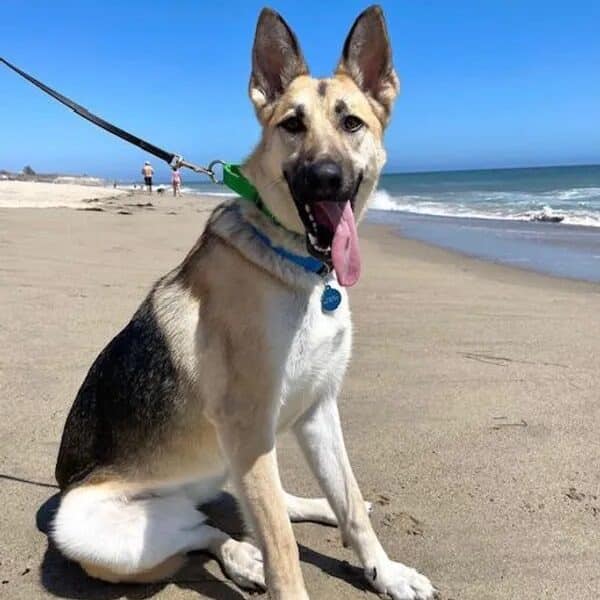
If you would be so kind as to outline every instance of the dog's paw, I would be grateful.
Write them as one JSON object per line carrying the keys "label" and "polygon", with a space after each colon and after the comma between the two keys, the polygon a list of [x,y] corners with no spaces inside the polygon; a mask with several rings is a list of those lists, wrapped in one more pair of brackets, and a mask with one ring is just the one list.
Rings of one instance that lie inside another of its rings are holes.
{"label": "dog's paw", "polygon": [[365,573],[368,580],[378,593],[385,595],[393,600],[434,600],[436,597],[436,590],[427,578],[419,573],[414,569],[406,566],[400,563],[388,560],[385,564],[365,569]]}
{"label": "dog's paw", "polygon": [[266,589],[264,573],[264,568],[262,555],[259,549],[249,543],[230,539],[222,546],[219,557],[223,568],[227,576],[241,588],[253,590],[262,590]]}

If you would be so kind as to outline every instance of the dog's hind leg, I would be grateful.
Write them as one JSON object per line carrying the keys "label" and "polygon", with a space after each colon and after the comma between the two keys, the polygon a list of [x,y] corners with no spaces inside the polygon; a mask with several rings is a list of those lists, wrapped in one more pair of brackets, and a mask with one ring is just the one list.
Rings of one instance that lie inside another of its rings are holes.
{"label": "dog's hind leg", "polygon": [[[338,522],[337,518],[328,501],[326,498],[309,498],[299,497],[286,492],[285,496],[289,519],[293,522],[313,522],[331,526],[337,526]],[[372,503],[364,502],[369,515],[372,511]]]}
{"label": "dog's hind leg", "polygon": [[186,553],[193,550],[204,550],[214,555],[220,562],[226,574],[241,587],[253,589],[265,588],[261,552],[249,543],[236,541],[223,532],[206,524],[204,515],[196,510],[191,499],[180,490],[175,491],[134,493],[122,486],[106,483],[97,485],[82,486],[65,493],[54,521],[52,538],[65,556],[77,562],[92,576],[112,582],[149,582],[168,578],[184,565]]}
{"label": "dog's hind leg", "polygon": [[285,495],[286,506],[291,522],[314,522],[332,526],[337,526],[338,522],[334,512],[328,502],[325,498],[304,498],[293,495],[286,492]]}

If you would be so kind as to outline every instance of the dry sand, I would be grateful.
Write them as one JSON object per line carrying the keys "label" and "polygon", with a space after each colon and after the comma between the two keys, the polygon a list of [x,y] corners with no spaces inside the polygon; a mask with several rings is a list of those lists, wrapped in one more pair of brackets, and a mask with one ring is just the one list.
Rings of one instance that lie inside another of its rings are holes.
{"label": "dry sand", "polygon": [[83,208],[87,206],[92,206],[100,200],[125,194],[125,190],[116,190],[112,188],[93,185],[51,183],[16,181],[0,181],[0,208],[40,208],[63,207]]}
{"label": "dry sand", "polygon": [[[397,237],[384,228],[367,226],[362,229],[365,275],[351,295],[356,326],[355,353],[340,402],[347,443],[364,495],[375,502],[374,525],[391,555],[421,569],[439,586],[445,600],[523,599],[590,600],[600,597],[600,286],[555,279],[466,258]],[[223,579],[215,562],[200,553],[173,583],[153,586],[113,586],[90,580],[48,545],[45,533],[55,500],[53,468],[63,421],[78,387],[96,354],[128,319],[155,279],[182,259],[198,235],[214,201],[189,198],[178,200],[144,196],[125,196],[102,203],[103,213],[62,209],[0,209],[0,581],[0,598],[25,599],[49,597],[114,599],[148,597],[238,599],[245,596]],[[301,548],[304,574],[312,599],[376,598],[364,589],[355,557],[340,545],[337,530],[310,524],[294,525]],[[282,480],[291,491],[310,495],[318,491],[290,437],[280,442]],[[224,513],[222,502],[211,511],[218,521]],[[238,531],[240,523],[228,523],[229,530]]]}

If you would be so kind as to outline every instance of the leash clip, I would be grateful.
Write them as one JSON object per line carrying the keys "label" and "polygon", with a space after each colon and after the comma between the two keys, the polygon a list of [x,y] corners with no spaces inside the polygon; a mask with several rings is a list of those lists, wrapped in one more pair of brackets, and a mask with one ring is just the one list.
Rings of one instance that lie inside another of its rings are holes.
{"label": "leash clip", "polygon": [[218,179],[213,167],[217,164],[225,165],[226,163],[221,160],[214,160],[206,167],[196,165],[185,160],[180,155],[174,155],[170,163],[171,167],[179,168],[182,167],[187,168],[195,172],[208,176],[213,183],[222,185],[223,181]]}
{"label": "leash clip", "polygon": [[213,183],[223,185],[224,183],[224,175],[222,174],[220,179],[218,179],[216,174],[214,170],[214,165],[221,165],[224,172],[226,162],[220,159],[216,159],[211,162],[207,167],[208,175]]}

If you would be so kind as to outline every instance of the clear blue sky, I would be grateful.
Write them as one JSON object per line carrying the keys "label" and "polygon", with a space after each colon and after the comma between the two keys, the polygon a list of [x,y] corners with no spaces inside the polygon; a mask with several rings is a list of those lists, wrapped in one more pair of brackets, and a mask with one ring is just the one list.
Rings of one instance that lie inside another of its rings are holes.
{"label": "clear blue sky", "polygon": [[[388,171],[400,171],[600,162],[600,1],[409,1],[383,2],[403,88],[387,135]],[[262,2],[230,0],[226,2],[109,0],[101,2],[3,0],[0,21],[0,55],[114,123],[197,163],[219,157],[238,162],[251,150],[259,135],[246,92],[254,27]],[[9,71],[0,66],[0,168],[19,169],[29,163],[38,171],[84,172],[123,179],[136,177],[146,154],[87,123]],[[364,1],[285,1],[272,2],[297,32],[311,69],[315,75],[328,75],[338,59],[343,40],[355,16],[367,5]]]}

